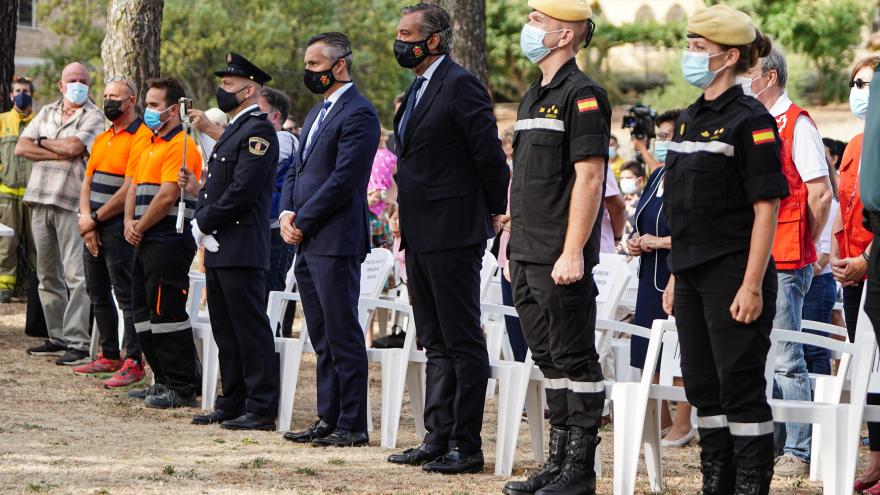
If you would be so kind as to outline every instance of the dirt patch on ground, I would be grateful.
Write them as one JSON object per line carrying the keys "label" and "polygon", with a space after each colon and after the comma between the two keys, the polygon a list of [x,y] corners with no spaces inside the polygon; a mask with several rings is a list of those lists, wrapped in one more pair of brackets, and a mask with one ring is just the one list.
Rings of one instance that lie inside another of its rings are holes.
{"label": "dirt patch on ground", "polygon": [[[57,366],[48,358],[29,357],[23,349],[38,342],[24,335],[24,304],[0,304],[0,493],[58,493],[97,494],[164,493],[271,493],[469,494],[498,493],[507,479],[489,474],[461,476],[431,475],[411,467],[401,468],[384,461],[391,451],[378,447],[379,369],[371,368],[372,407],[377,430],[372,436],[372,447],[353,449],[321,449],[293,445],[274,432],[234,433],[215,426],[199,427],[188,424],[196,409],[165,411],[152,410],[118,392],[104,390],[97,379],[75,376],[68,367]],[[699,491],[698,450],[694,446],[665,453],[664,465],[667,494],[691,494]],[[295,402],[294,428],[302,428],[314,420],[314,358],[305,358]],[[488,401],[483,432],[488,474],[494,471],[495,400]],[[536,467],[526,427],[522,425],[514,477]],[[821,493],[820,485],[804,480],[776,480],[771,491],[775,494]],[[612,431],[602,432],[605,477],[599,481],[599,494],[611,494]],[[404,404],[399,444],[403,448],[416,444],[414,424],[408,402]],[[641,473],[637,493],[649,493],[646,477]]]}

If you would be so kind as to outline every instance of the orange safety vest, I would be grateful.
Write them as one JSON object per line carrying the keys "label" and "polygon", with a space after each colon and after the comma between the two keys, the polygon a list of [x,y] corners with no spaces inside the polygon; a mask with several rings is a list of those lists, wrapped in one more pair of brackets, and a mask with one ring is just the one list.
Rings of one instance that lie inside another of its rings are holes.
{"label": "orange safety vest", "polygon": [[860,195],[859,163],[861,159],[864,134],[859,134],[848,144],[841,159],[839,189],[840,211],[843,229],[835,235],[838,245],[841,258],[855,257],[861,255],[873,239],[873,234],[863,226],[863,207]]}
{"label": "orange safety vest", "polygon": [[782,170],[789,185],[790,195],[780,201],[776,236],[772,253],[777,270],[795,270],[814,263],[817,259],[816,249],[812,239],[808,221],[808,205],[807,188],[802,180],[794,162],[792,149],[796,120],[804,115],[815,128],[815,125],[807,112],[793,103],[788,110],[776,118],[778,130],[782,143],[781,150]]}

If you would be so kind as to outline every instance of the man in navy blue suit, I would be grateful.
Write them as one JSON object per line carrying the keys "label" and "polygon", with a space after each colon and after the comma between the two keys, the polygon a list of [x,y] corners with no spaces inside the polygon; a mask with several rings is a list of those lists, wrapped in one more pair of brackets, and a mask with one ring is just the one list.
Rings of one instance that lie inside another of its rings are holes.
{"label": "man in navy blue suit", "polygon": [[481,472],[484,466],[480,435],[489,364],[485,338],[480,325],[479,287],[481,263],[487,240],[500,231],[500,217],[505,211],[509,174],[488,92],[475,76],[451,60],[452,34],[448,12],[435,5],[421,4],[403,9],[393,50],[400,65],[413,70],[418,77],[406,93],[395,120],[402,247],[406,250],[408,282],[419,343],[425,348],[427,357],[427,384],[424,420],[428,432],[422,445],[388,457],[391,463],[421,465],[428,471],[447,473]]}
{"label": "man in navy blue suit", "polygon": [[379,143],[380,125],[375,108],[357,90],[351,81],[352,50],[350,40],[343,33],[325,33],[310,38],[305,54],[304,84],[312,93],[324,95],[323,101],[312,109],[306,118],[295,166],[289,169],[282,192],[280,222],[282,238],[290,244],[300,245],[294,271],[301,296],[309,335],[317,355],[317,383],[318,419],[306,431],[285,433],[284,438],[294,442],[325,446],[358,446],[368,444],[366,407],[367,403],[368,365],[363,331],[358,321],[357,310],[360,281],[360,266],[370,248],[366,192],[373,159]]}

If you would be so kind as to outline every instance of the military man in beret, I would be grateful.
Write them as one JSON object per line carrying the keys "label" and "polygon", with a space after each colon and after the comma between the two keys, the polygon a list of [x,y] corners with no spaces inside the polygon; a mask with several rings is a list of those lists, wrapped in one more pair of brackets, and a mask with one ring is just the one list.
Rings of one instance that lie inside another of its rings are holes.
{"label": "military man in beret", "polygon": [[510,206],[511,228],[509,255],[514,302],[534,360],[543,373],[551,430],[548,462],[525,481],[508,482],[502,492],[506,494],[574,495],[595,493],[594,460],[605,395],[603,377],[595,346],[596,300],[597,290],[592,277],[592,269],[599,261],[603,193],[608,157],[611,110],[606,91],[577,67],[576,56],[581,46],[587,46],[595,27],[587,0],[529,0],[532,10],[520,36],[523,54],[541,69],[542,78],[531,85],[520,105],[515,126],[514,161]]}
{"label": "military man in beret", "polygon": [[[206,247],[205,261],[208,302],[213,336],[218,346],[223,395],[218,398],[215,411],[194,417],[193,424],[221,423],[222,428],[241,430],[274,430],[278,402],[279,370],[274,348],[274,338],[265,310],[265,290],[264,271],[269,268],[270,245],[268,216],[279,149],[276,133],[266,114],[260,111],[258,103],[263,85],[272,78],[241,55],[229,53],[226,60],[227,68],[214,73],[222,79],[216,95],[218,107],[232,117],[229,124],[219,138],[209,158],[207,181],[198,195],[198,204],[191,230],[197,243]],[[190,177],[180,177],[187,188],[194,187]]]}

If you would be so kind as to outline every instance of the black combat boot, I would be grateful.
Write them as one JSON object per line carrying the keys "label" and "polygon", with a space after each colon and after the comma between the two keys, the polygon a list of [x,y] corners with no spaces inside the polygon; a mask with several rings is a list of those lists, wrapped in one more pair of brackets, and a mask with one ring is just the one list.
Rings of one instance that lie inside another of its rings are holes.
{"label": "black combat boot", "polygon": [[768,495],[773,474],[772,468],[768,469],[739,467],[736,472],[735,487],[735,495]]}
{"label": "black combat boot", "polygon": [[602,439],[597,436],[588,435],[584,429],[576,427],[569,427],[565,458],[561,472],[552,482],[536,492],[535,495],[595,495],[596,477],[594,467],[596,447]]}
{"label": "black combat boot", "polygon": [[702,495],[734,495],[735,473],[735,466],[732,458],[729,462],[721,461],[702,461],[701,469],[703,476],[703,482]]}
{"label": "black combat boot", "polygon": [[568,432],[566,429],[551,427],[550,431],[549,450],[548,459],[541,469],[530,475],[528,479],[524,481],[513,481],[507,482],[501,492],[506,495],[531,495],[551,482],[561,473],[563,464],[566,456],[566,449],[568,438]]}

